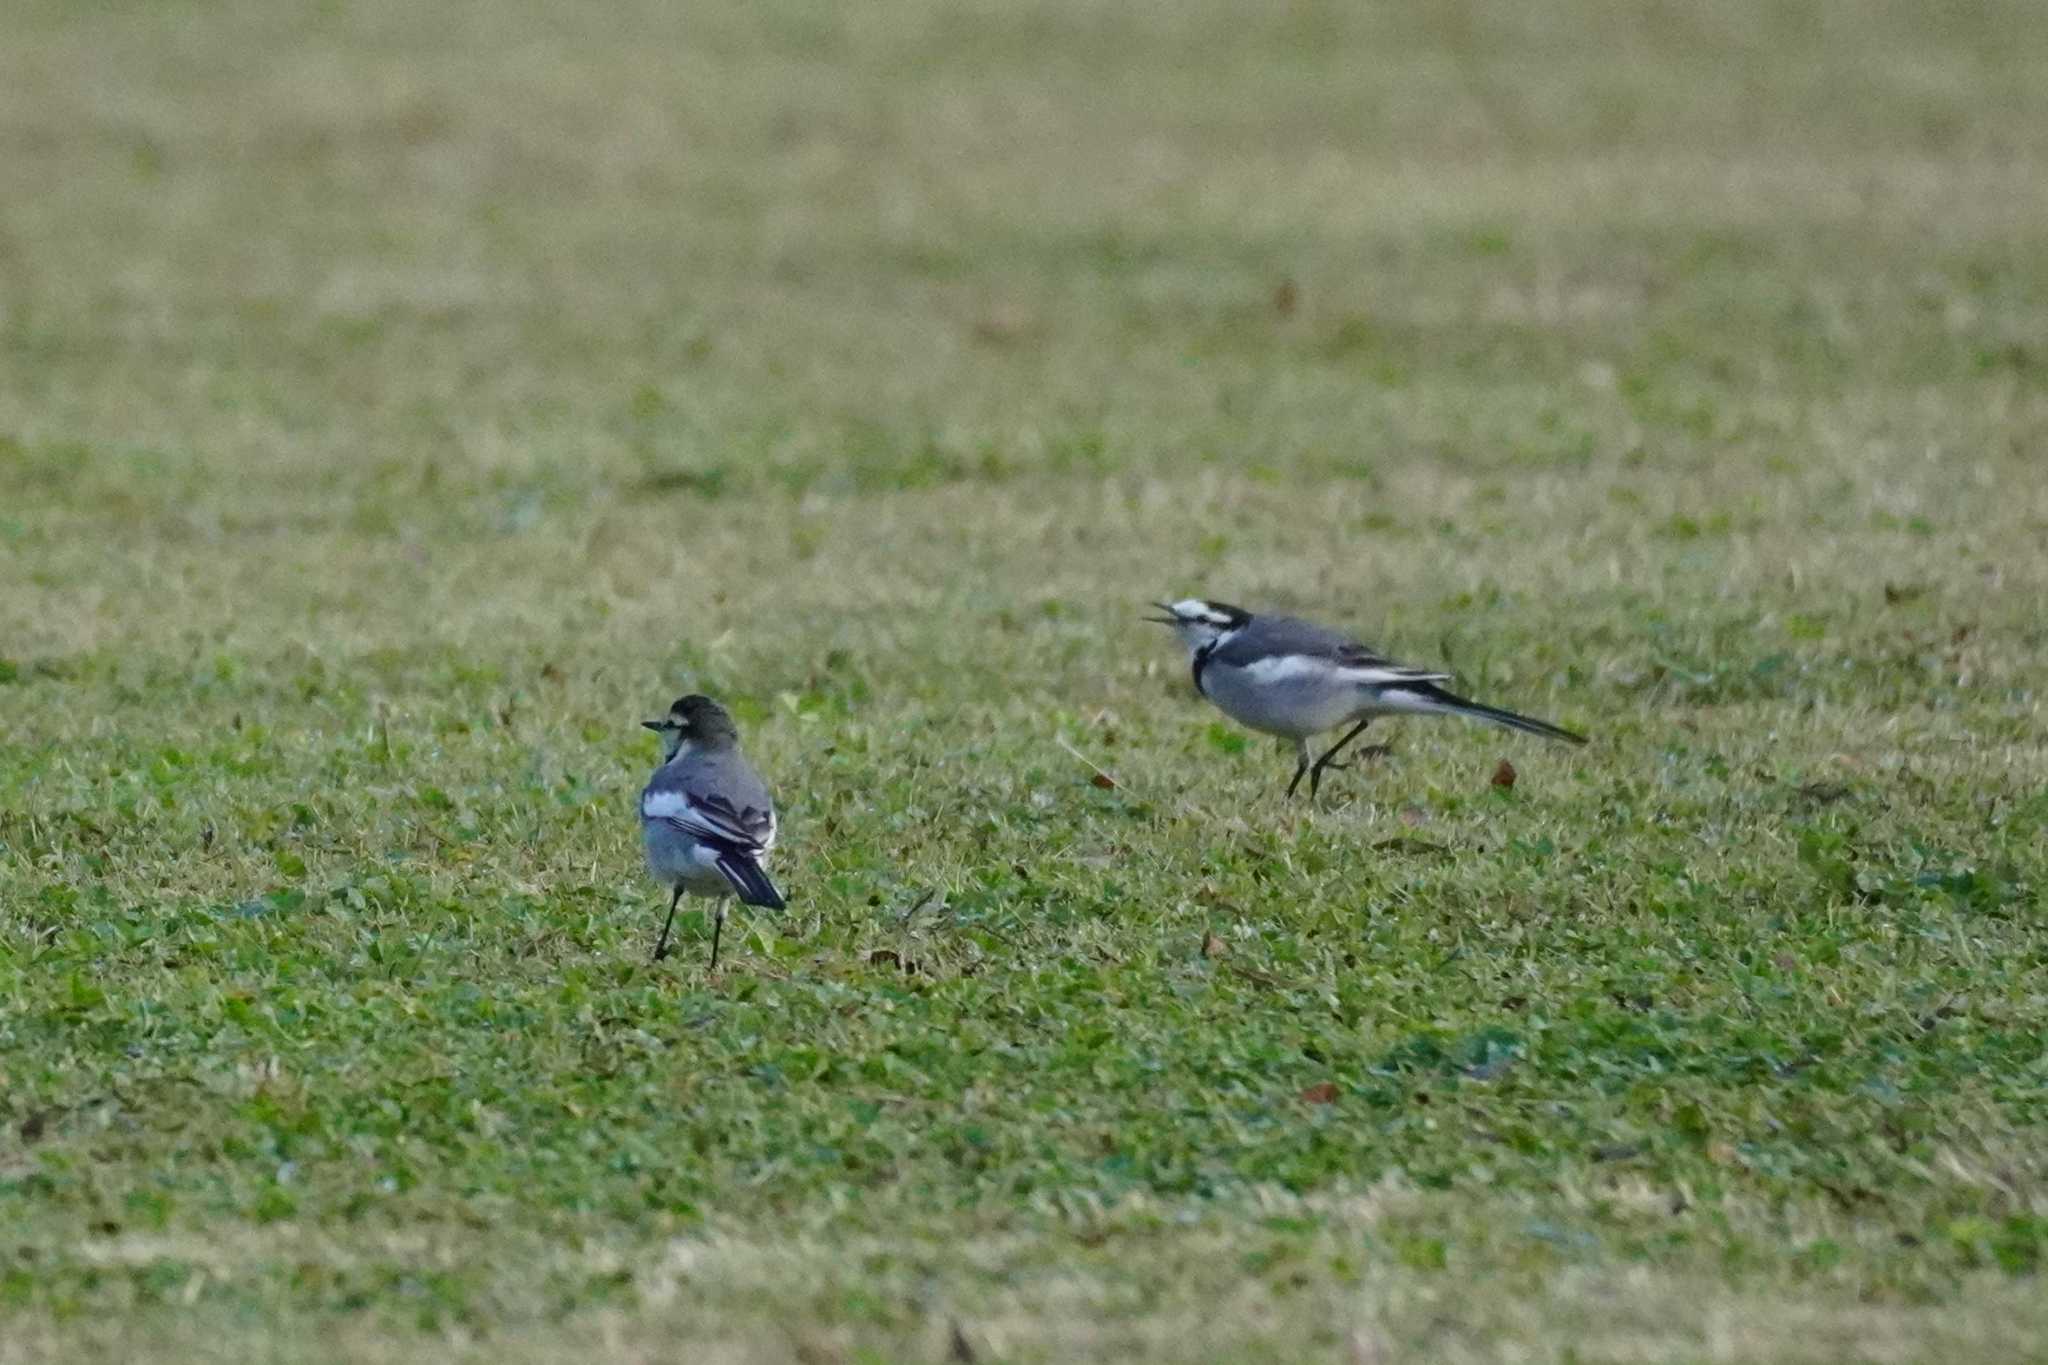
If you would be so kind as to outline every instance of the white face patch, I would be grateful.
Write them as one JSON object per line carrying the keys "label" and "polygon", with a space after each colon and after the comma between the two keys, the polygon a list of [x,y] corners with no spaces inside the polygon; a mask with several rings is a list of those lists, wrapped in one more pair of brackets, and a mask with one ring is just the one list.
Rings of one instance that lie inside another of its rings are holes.
{"label": "white face patch", "polygon": [[1232,636],[1242,628],[1235,617],[1203,600],[1190,598],[1174,603],[1168,608],[1175,619],[1172,625],[1190,650],[1198,650]]}
{"label": "white face patch", "polygon": [[1170,609],[1183,626],[1201,626],[1213,631],[1225,631],[1232,628],[1235,618],[1229,614],[1216,608],[1202,599],[1185,599],[1173,604]]}

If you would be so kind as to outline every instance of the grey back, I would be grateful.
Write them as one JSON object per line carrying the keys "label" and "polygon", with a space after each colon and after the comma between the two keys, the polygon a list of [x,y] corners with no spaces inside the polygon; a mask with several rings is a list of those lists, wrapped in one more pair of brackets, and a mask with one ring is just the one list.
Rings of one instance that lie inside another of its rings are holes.
{"label": "grey back", "polygon": [[680,792],[701,815],[702,833],[759,850],[773,839],[775,827],[772,799],[764,783],[736,746],[722,745],[714,747],[690,746],[654,772],[644,792]]}
{"label": "grey back", "polygon": [[1347,636],[1299,618],[1281,615],[1257,615],[1240,631],[1220,645],[1210,656],[1212,661],[1241,668],[1266,657],[1296,655],[1327,657],[1347,664],[1361,666],[1391,665],[1392,661]]}

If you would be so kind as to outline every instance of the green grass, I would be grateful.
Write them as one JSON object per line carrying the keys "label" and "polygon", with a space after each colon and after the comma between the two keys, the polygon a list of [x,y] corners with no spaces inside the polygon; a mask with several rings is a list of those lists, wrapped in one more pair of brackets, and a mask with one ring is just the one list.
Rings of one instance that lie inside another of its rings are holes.
{"label": "green grass", "polygon": [[[2048,1333],[2048,839],[2041,677],[2048,664],[2048,26],[2032,4],[956,5],[20,4],[0,45],[0,1338],[0,1359],[1655,1360],[2024,1359]],[[1473,694],[1593,733],[1582,751],[1442,723],[1390,726],[1394,755],[1333,780],[1316,810],[1278,799],[1290,758],[1204,709],[1145,601],[1197,592],[1339,621],[1404,658],[1453,666]],[[715,977],[697,915],[668,963],[646,962],[665,898],[640,873],[632,808],[654,746],[635,722],[689,688],[727,698],[783,804],[786,916],[736,919]]]}

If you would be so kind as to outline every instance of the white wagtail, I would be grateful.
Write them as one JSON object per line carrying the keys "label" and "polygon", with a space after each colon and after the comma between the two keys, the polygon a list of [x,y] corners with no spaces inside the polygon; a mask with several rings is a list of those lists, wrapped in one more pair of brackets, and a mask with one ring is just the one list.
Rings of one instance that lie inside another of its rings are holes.
{"label": "white wagtail", "polygon": [[[1229,716],[1248,727],[1295,741],[1298,764],[1287,790],[1292,797],[1306,773],[1314,800],[1324,770],[1345,767],[1332,761],[1378,716],[1402,714],[1456,714],[1579,745],[1585,737],[1540,720],[1466,700],[1439,686],[1453,675],[1400,665],[1345,636],[1303,620],[1282,615],[1256,615],[1226,603],[1189,598],[1172,604],[1154,603],[1165,614],[1147,619],[1174,627],[1191,652],[1194,684],[1199,692]],[[1308,738],[1352,721],[1352,728],[1313,763],[1309,759]]]}
{"label": "white wagtail", "polygon": [[710,968],[716,969],[727,895],[736,895],[744,904],[780,910],[787,903],[762,869],[761,860],[775,842],[777,827],[772,800],[761,778],[739,752],[737,728],[726,710],[708,697],[693,694],[677,700],[663,719],[641,722],[662,737],[664,757],[641,795],[640,812],[648,863],[656,878],[674,887],[668,915],[652,958],[663,960],[678,901],[685,891],[713,897],[716,904]]}

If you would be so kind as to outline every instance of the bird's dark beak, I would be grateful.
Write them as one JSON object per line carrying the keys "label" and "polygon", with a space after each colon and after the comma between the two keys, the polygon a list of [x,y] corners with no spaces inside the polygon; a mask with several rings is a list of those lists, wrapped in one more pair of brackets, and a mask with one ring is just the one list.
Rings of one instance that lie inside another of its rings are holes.
{"label": "bird's dark beak", "polygon": [[661,720],[645,720],[640,722],[643,727],[653,731],[660,732],[666,728],[666,722]]}
{"label": "bird's dark beak", "polygon": [[1147,616],[1142,618],[1150,622],[1169,625],[1179,625],[1179,619],[1167,604],[1158,602],[1149,604],[1166,614],[1159,616]]}

